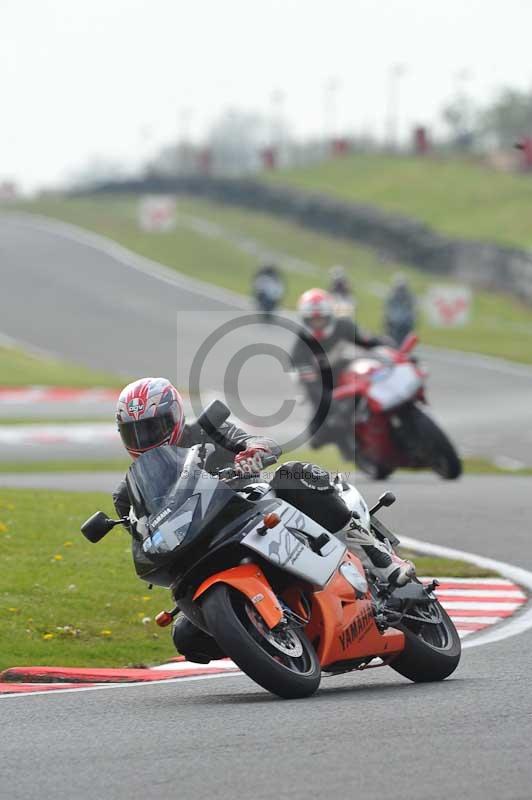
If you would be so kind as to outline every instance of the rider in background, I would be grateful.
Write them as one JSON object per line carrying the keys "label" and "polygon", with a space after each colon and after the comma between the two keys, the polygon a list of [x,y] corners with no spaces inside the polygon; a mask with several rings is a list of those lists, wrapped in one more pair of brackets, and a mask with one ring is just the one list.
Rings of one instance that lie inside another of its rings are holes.
{"label": "rider in background", "polygon": [[337,318],[334,311],[334,301],[329,293],[321,289],[314,288],[307,291],[300,297],[297,307],[302,326],[292,351],[292,363],[311,403],[313,416],[309,429],[311,447],[317,448],[329,443],[337,443],[345,457],[352,461],[354,450],[354,442],[346,441],[344,423],[335,419],[334,408],[328,416],[333,391],[339,375],[354,358],[356,345],[367,349],[390,343],[386,338],[364,334],[351,318]]}
{"label": "rider in background", "polygon": [[253,281],[252,291],[256,301],[259,311],[263,313],[266,318],[270,317],[282,300],[284,293],[284,285],[280,271],[275,264],[265,264],[256,271]]}
{"label": "rider in background", "polygon": [[[206,437],[197,422],[186,423],[183,401],[177,389],[166,379],[148,377],[133,382],[123,389],[117,402],[116,419],[119,433],[126,449],[133,460],[154,448],[172,444],[186,449],[205,440],[214,445],[214,452],[208,457],[207,470],[213,473],[232,464],[237,473],[248,480],[260,473],[266,455],[281,456],[280,446],[268,437],[250,435],[228,420]],[[333,484],[329,473],[314,464],[291,461],[278,466],[270,483],[277,496],[298,508],[327,530],[343,539],[348,547],[381,579],[395,585],[405,585],[413,576],[413,565],[399,559],[381,542],[359,526]],[[184,617],[179,616],[173,630],[173,638],[176,649],[190,660],[204,662],[224,656],[211,636],[200,630]],[[118,515],[123,519],[129,515],[131,503],[125,479],[113,491],[113,501]]]}
{"label": "rider in background", "polygon": [[339,265],[332,268],[329,272],[330,277],[329,294],[333,297],[335,312],[338,317],[344,317],[342,316],[352,317],[355,310],[355,304],[351,284],[344,267]]}
{"label": "rider in background", "polygon": [[414,330],[416,324],[417,308],[416,298],[413,292],[410,288],[406,279],[401,273],[395,276],[393,285],[385,302],[384,313],[384,328],[386,332],[397,345],[400,346],[408,334]]}

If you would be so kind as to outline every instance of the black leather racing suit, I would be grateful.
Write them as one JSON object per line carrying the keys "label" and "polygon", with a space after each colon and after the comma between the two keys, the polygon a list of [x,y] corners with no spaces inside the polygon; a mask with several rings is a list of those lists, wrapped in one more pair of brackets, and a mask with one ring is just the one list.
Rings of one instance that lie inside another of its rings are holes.
{"label": "black leather racing suit", "polygon": [[[329,473],[314,465],[297,462],[287,462],[278,467],[271,483],[278,497],[294,505],[333,533],[340,530],[350,518],[349,510],[332,485]],[[227,420],[205,440],[215,445],[215,450],[209,457],[207,464],[208,471],[214,473],[222,468],[233,464],[235,455],[250,447],[262,445],[277,457],[281,455],[281,447],[273,440],[267,437],[250,435]],[[178,651],[190,660],[207,663],[211,658],[220,658],[224,655],[212,638],[192,624],[188,619],[181,615],[176,620],[173,631],[173,641]],[[112,496],[117,514],[121,517],[127,516],[131,507],[125,479],[118,484]],[[202,428],[195,422],[186,426],[179,442],[180,447],[187,448],[202,441]]]}
{"label": "black leather racing suit", "polygon": [[[227,421],[221,425],[214,435],[206,437],[206,441],[215,444],[215,450],[209,458],[208,463],[209,472],[215,473],[222,468],[233,464],[235,455],[250,447],[263,445],[277,457],[282,453],[281,448],[271,438],[251,435]],[[125,480],[124,478],[118,485],[112,495],[115,508],[119,516],[125,516],[129,513],[130,503]],[[179,446],[185,448],[201,443],[202,439],[202,430],[196,422],[185,425],[183,433],[179,442]]]}
{"label": "black leather racing suit", "polygon": [[[335,321],[333,329],[327,337],[318,341],[308,330],[302,328],[291,353],[292,365],[300,375],[312,408],[313,417],[309,426],[309,433],[312,438],[310,444],[316,447],[336,439],[336,435],[332,435],[324,421],[331,422],[331,431],[342,439],[343,431],[334,431],[334,416],[327,418],[331,403],[332,393],[340,373],[353,358],[353,349],[355,345],[368,349],[388,343],[387,339],[366,334],[350,319],[341,317]],[[350,454],[346,453],[347,457],[351,458]]]}

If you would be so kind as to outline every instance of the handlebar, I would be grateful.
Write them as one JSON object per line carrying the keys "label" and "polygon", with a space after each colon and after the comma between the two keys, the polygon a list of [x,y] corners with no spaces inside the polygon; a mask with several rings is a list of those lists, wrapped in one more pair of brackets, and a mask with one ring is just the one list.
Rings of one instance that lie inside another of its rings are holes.
{"label": "handlebar", "polygon": [[[227,467],[218,471],[217,474],[220,480],[227,481],[244,478],[248,479],[254,475],[242,475],[233,467]],[[277,456],[270,454],[264,457],[262,461],[263,469],[273,465],[277,462]],[[257,476],[260,473],[256,473]]]}

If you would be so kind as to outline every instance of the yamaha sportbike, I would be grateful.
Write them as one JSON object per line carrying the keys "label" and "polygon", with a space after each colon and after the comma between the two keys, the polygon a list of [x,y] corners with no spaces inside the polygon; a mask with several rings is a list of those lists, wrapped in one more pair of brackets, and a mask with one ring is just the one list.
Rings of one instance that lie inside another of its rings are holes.
{"label": "yamaha sportbike", "polygon": [[[131,532],[133,560],[137,574],[143,581],[171,589],[176,607],[159,615],[159,624],[169,624],[179,611],[216,641],[220,649],[260,686],[285,699],[311,696],[319,686],[322,672],[334,674],[387,665],[414,682],[443,680],[455,670],[460,658],[460,642],[456,629],[434,594],[437,582],[424,586],[418,580],[398,589],[379,582],[346,547],[343,542],[292,505],[276,496],[270,484],[236,476],[230,467],[213,476],[205,470],[211,445],[205,443],[186,449],[167,445],[145,452],[129,468],[126,480],[132,505],[128,519],[112,521],[99,511],[81,527],[89,541],[98,542],[113,526],[127,521]],[[399,542],[376,516],[379,509],[394,502],[394,496],[386,492],[371,510],[356,489],[337,476],[335,486],[350,508],[355,521],[394,548]],[[216,425],[230,412],[217,400],[197,421]]]}
{"label": "yamaha sportbike", "polygon": [[352,456],[358,468],[374,479],[384,479],[398,468],[430,468],[445,479],[457,479],[462,473],[462,464],[454,446],[446,434],[424,409],[427,403],[425,392],[426,373],[419,365],[411,353],[418,340],[414,334],[410,334],[398,350],[383,346],[375,350],[376,357],[361,358],[352,362],[340,373],[332,397],[332,411],[345,427],[344,450],[347,442],[353,445]]}

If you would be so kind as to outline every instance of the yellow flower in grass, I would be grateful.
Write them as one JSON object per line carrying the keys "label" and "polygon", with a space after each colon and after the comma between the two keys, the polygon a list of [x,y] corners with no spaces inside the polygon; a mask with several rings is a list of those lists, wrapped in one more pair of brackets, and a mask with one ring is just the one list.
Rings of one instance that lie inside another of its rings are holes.
{"label": "yellow flower in grass", "polygon": [[108,637],[112,636],[112,631],[108,629],[102,629],[104,630],[100,631],[100,635],[103,637]]}
{"label": "yellow flower in grass", "polygon": [[8,610],[10,612],[18,612],[19,610],[19,608],[13,607],[9,607]]}
{"label": "yellow flower in grass", "polygon": [[73,544],[73,542],[71,541],[67,541],[62,545],[65,547],[71,547]]}
{"label": "yellow flower in grass", "polygon": [[4,533],[8,531],[8,526],[4,523],[0,521],[0,533]]}
{"label": "yellow flower in grass", "polygon": [[142,599],[144,601],[150,601],[152,599],[151,596],[143,596]]}
{"label": "yellow flower in grass", "polygon": [[60,554],[56,554],[53,556],[53,560],[58,561],[59,561],[63,560],[63,556]]}
{"label": "yellow flower in grass", "polygon": [[56,634],[52,633],[45,633],[42,638],[45,640],[49,640],[54,638]]}

